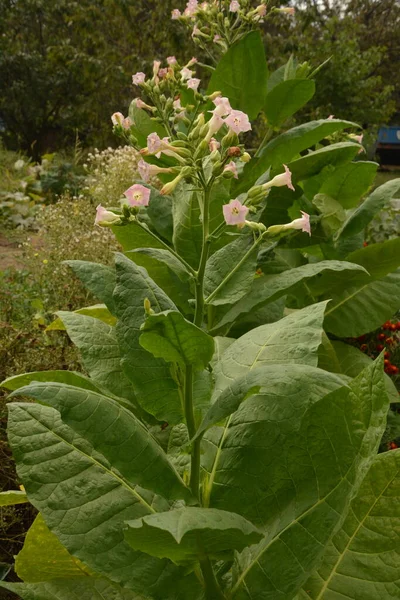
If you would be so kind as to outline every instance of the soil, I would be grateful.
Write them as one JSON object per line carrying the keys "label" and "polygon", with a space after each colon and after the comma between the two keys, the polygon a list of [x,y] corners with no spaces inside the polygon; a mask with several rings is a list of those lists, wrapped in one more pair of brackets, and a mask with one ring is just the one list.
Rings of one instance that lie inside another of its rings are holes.
{"label": "soil", "polygon": [[9,268],[14,268],[18,269],[23,267],[22,260],[22,248],[18,247],[20,246],[19,241],[14,238],[7,238],[4,234],[0,233],[0,272]]}

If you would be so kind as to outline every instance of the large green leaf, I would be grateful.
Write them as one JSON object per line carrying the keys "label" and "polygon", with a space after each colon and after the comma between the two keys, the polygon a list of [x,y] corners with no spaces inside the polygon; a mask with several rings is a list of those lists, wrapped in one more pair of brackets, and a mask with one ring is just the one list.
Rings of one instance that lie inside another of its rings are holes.
{"label": "large green leaf", "polygon": [[275,323],[264,325],[250,331],[230,345],[214,368],[214,373],[216,381],[216,393],[221,391],[239,377],[246,375],[249,371],[267,364],[301,364],[317,366],[318,360],[318,348],[321,343],[322,335],[322,325],[327,302],[323,302],[297,311]]}
{"label": "large green leaf", "polygon": [[[207,262],[204,280],[204,293],[206,297],[206,302],[214,305],[233,304],[248,292],[254,279],[256,268],[258,248],[253,248],[254,243],[253,236],[241,235],[240,237],[222,248],[210,257]],[[247,254],[247,257],[242,264],[225,283],[222,287],[219,287],[225,278],[230,275]],[[210,300],[208,298],[212,296]]]}
{"label": "large green leaf", "polygon": [[114,395],[127,399],[133,407],[137,406],[133,388],[129,381],[124,375],[120,363],[121,357],[115,328],[95,318],[80,314],[61,311],[58,314],[65,326],[69,337],[80,351],[84,365],[94,382],[109,390]]}
{"label": "large green leaf", "polygon": [[[372,359],[356,347],[334,339],[331,343],[333,349],[339,366],[338,370],[333,372],[339,372],[354,378],[365,368],[371,364]],[[386,373],[384,376],[386,391],[391,402],[398,402],[399,398],[399,394],[393,381]]]}
{"label": "large green leaf", "polygon": [[176,310],[175,305],[153,281],[144,269],[135,265],[132,261],[122,255],[117,255],[116,259],[117,277],[117,284],[114,294],[117,316],[119,320],[116,327],[116,332],[120,347],[124,372],[132,384],[138,401],[144,409],[158,419],[174,424],[180,422],[183,417],[181,401],[178,385],[171,374],[170,367],[164,360],[154,357],[140,345],[139,340],[141,333],[141,327],[145,319],[144,301],[148,299],[153,310],[160,312],[167,310]]}
{"label": "large green leaf", "polygon": [[232,597],[239,600],[292,600],[317,565],[326,546],[346,514],[350,500],[360,484],[376,451],[385,426],[388,403],[384,385],[381,359],[349,384],[324,395],[320,387],[316,394],[311,381],[305,398],[306,387],[297,385],[287,395],[283,386],[281,396],[268,401],[262,396],[248,399],[231,418],[221,443],[211,496],[211,506],[226,510],[235,510],[265,530],[267,538],[258,545],[244,551],[238,558],[238,575],[234,583]]}
{"label": "large green leaf", "polygon": [[376,244],[351,253],[348,257],[349,261],[362,265],[372,276],[359,275],[353,283],[346,285],[337,281],[335,277],[325,282],[330,284],[323,294],[332,299],[326,313],[325,325],[328,331],[340,337],[355,337],[378,328],[382,323],[393,315],[400,307],[399,297],[400,291],[400,270],[395,268],[400,265],[400,237],[380,244]]}
{"label": "large green leaf", "polygon": [[23,548],[16,557],[15,566],[15,570],[18,576],[22,581],[30,583],[36,583],[61,578],[68,578],[87,577],[90,573],[83,563],[69,554],[57,538],[49,529],[43,519],[42,515],[39,513],[26,535]]}
{"label": "large green leaf", "polygon": [[255,119],[264,105],[267,91],[267,82],[268,72],[262,40],[259,31],[253,31],[229,48],[228,52],[222,57],[212,75],[207,92],[209,94],[215,91],[221,91],[222,95],[228,97],[234,109],[241,110],[248,114],[250,119]]}
{"label": "large green leaf", "polygon": [[28,385],[32,382],[36,381],[49,382],[58,382],[94,391],[101,391],[100,387],[95,385],[91,379],[80,373],[76,373],[71,371],[62,371],[40,371],[13,376],[3,381],[0,385],[8,390],[13,391]]}
{"label": "large green leaf", "polygon": [[346,209],[352,208],[358,204],[360,200],[368,190],[373,183],[378,166],[378,164],[373,162],[360,161],[340,166],[329,176],[325,178],[319,192],[327,195],[335,199]]}
{"label": "large green leaf", "polygon": [[[49,528],[71,554],[95,571],[137,592],[158,600],[187,600],[187,587],[192,590],[195,599],[199,588],[196,578],[184,575],[169,563],[133,551],[123,539],[123,523],[158,510],[164,511],[169,509],[167,502],[147,491],[129,483],[109,462],[101,453],[96,452],[88,440],[81,437],[61,420],[60,413],[53,408],[30,403],[22,404],[12,402],[9,406],[9,438],[17,465],[17,470],[32,504],[40,510]],[[120,439],[117,435],[110,451],[115,452]],[[99,420],[92,423],[93,431],[98,423],[103,427]],[[177,586],[175,595],[167,593]],[[126,469],[131,468],[125,456]],[[103,434],[99,429],[98,436],[100,441]]]}
{"label": "large green leaf", "polygon": [[159,235],[170,243],[172,243],[173,231],[172,201],[171,197],[163,195],[155,188],[151,188],[151,195],[149,204],[146,213],[154,229]]}
{"label": "large green leaf", "polygon": [[287,164],[299,155],[299,153],[313,146],[326,137],[338,131],[351,127],[357,127],[357,125],[348,121],[334,119],[332,120],[317,120],[306,123],[291,129],[274,138],[267,144],[262,149],[245,167],[243,173],[235,186],[235,193],[237,194],[246,190],[250,185],[254,184],[257,179],[270,168],[276,169],[283,164]]}
{"label": "large green leaf", "polygon": [[289,163],[289,167],[292,173],[295,182],[304,180],[317,174],[325,167],[329,165],[335,166],[350,162],[356,156],[359,149],[359,145],[349,142],[341,142],[324,147],[308,154]]}
{"label": "large green leaf", "polygon": [[[82,308],[74,311],[75,314],[85,315],[91,317],[98,319],[109,325],[114,326],[116,323],[116,319],[108,309],[105,304],[98,304],[91,306]],[[62,320],[58,317],[47,327],[45,331],[66,331],[66,328]]]}
{"label": "large green leaf", "polygon": [[[27,387],[20,388],[14,395],[31,397],[58,410],[63,421],[77,433],[89,441],[95,450],[103,455],[115,471],[132,485],[138,485],[170,499],[190,498],[189,492],[172,466],[164,452],[141,422],[136,418],[132,412],[122,407],[114,400],[92,391],[57,383],[33,383]],[[95,412],[96,418],[90,418]],[[129,455],[129,462],[125,459]]]}
{"label": "large green leaf", "polygon": [[164,247],[161,241],[152,236],[147,225],[146,224],[140,225],[135,221],[121,226],[114,226],[112,229],[117,240],[121,245],[124,251],[129,251],[141,247],[160,248]]}
{"label": "large green leaf", "polygon": [[183,369],[187,366],[192,366],[198,370],[207,369],[214,353],[214,339],[195,325],[187,320],[178,311],[167,311],[159,314],[149,315],[141,328],[142,333],[139,339],[140,345],[156,357],[162,358],[168,362],[177,362]]}
{"label": "large green leaf", "polygon": [[25,492],[20,490],[11,490],[9,491],[0,492],[0,507],[9,506],[26,503],[29,502]]}
{"label": "large green leaf", "polygon": [[326,549],[322,563],[305,585],[303,593],[304,597],[315,600],[335,600],[341,598],[350,598],[356,600],[396,599],[400,595],[400,549],[398,541],[398,533],[400,526],[400,451],[396,450],[377,456],[362,484],[357,496],[352,502],[349,513],[341,529],[334,537]]}
{"label": "large green leaf", "polygon": [[156,132],[161,138],[165,137],[167,133],[163,125],[152,119],[146,111],[137,107],[135,101],[132,101],[129,108],[129,116],[133,122],[133,126],[132,130],[139,143],[140,147],[144,148],[147,144],[147,138],[151,133]]}
{"label": "large green leaf", "polygon": [[383,209],[394,197],[398,197],[400,190],[400,178],[388,181],[373,191],[366,199],[349,217],[338,234],[342,238],[350,237],[363,230],[379,211]]}
{"label": "large green leaf", "polygon": [[101,264],[77,260],[64,261],[72,269],[75,274],[82,282],[85,286],[100,302],[105,304],[112,314],[114,314],[114,309],[113,292],[115,285],[115,269]]}
{"label": "large green leaf", "polygon": [[315,81],[306,79],[290,79],[280,83],[273,88],[267,95],[264,108],[265,115],[270,126],[276,127],[280,125],[290,117],[309,101],[313,96],[315,92]]}
{"label": "large green leaf", "polygon": [[16,594],[23,600],[128,600],[146,600],[145,596],[140,596],[108,580],[92,577],[74,579],[70,578],[32,584],[28,583],[10,583],[0,582],[0,586]]}
{"label": "large green leaf", "polygon": [[191,507],[187,507],[140,518],[134,521],[128,522],[125,537],[133,548],[159,558],[168,558],[177,563],[203,559],[209,556],[217,558],[228,551],[236,550],[241,551],[246,547],[260,541],[264,535],[251,523],[236,513],[210,509]]}
{"label": "large green leaf", "polygon": [[322,261],[318,263],[312,263],[300,266],[296,268],[285,271],[277,275],[265,275],[255,279],[248,294],[231,308],[214,328],[215,331],[240,319],[248,313],[252,311],[257,310],[266,304],[274,301],[280,297],[289,293],[293,293],[294,289],[301,283],[307,283],[308,280],[316,277],[324,271],[332,272],[343,273],[342,279],[348,282],[354,274],[361,272],[365,272],[361,266],[350,262],[342,261]]}

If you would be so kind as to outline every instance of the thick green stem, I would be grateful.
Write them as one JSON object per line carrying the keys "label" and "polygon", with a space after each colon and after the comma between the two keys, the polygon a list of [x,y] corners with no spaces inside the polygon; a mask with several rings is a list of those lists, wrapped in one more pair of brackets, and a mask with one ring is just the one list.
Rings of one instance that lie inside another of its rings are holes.
{"label": "thick green stem", "polygon": [[[184,399],[184,407],[186,423],[187,425],[189,438],[192,439],[196,432],[196,427],[193,402],[193,366],[186,366],[185,378]],[[194,496],[197,498],[199,497],[200,465],[200,443],[196,442],[193,445],[191,459],[191,464],[190,487]]]}
{"label": "thick green stem", "polygon": [[204,580],[206,597],[206,600],[225,600],[225,597],[221,590],[212,567],[210,560],[207,558],[200,561],[200,564]]}
{"label": "thick green stem", "polygon": [[204,309],[204,278],[210,243],[209,228],[209,207],[212,184],[205,189],[204,195],[203,218],[203,238],[202,249],[199,266],[196,278],[196,308],[194,320],[194,324],[200,327],[203,323]]}

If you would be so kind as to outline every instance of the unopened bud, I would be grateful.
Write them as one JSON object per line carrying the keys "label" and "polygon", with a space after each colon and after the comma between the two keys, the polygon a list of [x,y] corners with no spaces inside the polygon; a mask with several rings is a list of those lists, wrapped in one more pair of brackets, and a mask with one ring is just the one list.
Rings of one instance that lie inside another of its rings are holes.
{"label": "unopened bud", "polygon": [[217,98],[223,95],[221,91],[215,91],[210,95],[205,98],[208,100],[214,101]]}
{"label": "unopened bud", "polygon": [[227,154],[230,157],[240,157],[241,155],[241,150],[238,146],[234,146],[229,148],[228,147]]}
{"label": "unopened bud", "polygon": [[186,141],[188,140],[188,136],[185,133],[178,131],[176,134],[179,140]]}
{"label": "unopened bud", "polygon": [[219,151],[217,150],[215,150],[211,152],[210,156],[210,160],[213,162],[219,161],[221,160],[221,156]]}
{"label": "unopened bud", "polygon": [[259,196],[261,194],[265,194],[261,185],[251,187],[247,195],[249,199]]}
{"label": "unopened bud", "polygon": [[197,159],[202,157],[209,153],[209,147],[208,143],[206,139],[203,139],[198,146],[193,159]]}
{"label": "unopened bud", "polygon": [[244,152],[240,158],[241,162],[248,163],[251,159],[251,155],[249,153],[245,152]]}
{"label": "unopened bud", "polygon": [[144,301],[144,309],[147,315],[149,316],[153,314],[155,314],[153,309],[151,307],[151,303],[149,299],[150,298],[145,298]]}
{"label": "unopened bud", "polygon": [[222,138],[221,142],[222,148],[226,149],[237,144],[238,140],[238,136],[237,135],[233,130],[229,130],[229,132]]}
{"label": "unopened bud", "polygon": [[247,221],[246,219],[245,223],[248,227],[255,231],[262,232],[263,234],[266,230],[266,228],[264,224],[252,221]]}

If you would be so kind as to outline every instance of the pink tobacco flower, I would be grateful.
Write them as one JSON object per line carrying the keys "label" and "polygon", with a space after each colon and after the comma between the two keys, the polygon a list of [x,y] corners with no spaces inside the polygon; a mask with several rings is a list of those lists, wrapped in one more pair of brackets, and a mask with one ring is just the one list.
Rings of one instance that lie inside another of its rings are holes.
{"label": "pink tobacco flower", "polygon": [[167,75],[169,71],[168,68],[163,68],[159,69],[158,75],[160,79],[164,79]]}
{"label": "pink tobacco flower", "polygon": [[223,212],[225,221],[227,225],[234,225],[245,226],[245,219],[249,211],[249,208],[241,204],[239,200],[235,199],[231,200],[229,204],[223,206]]}
{"label": "pink tobacco flower", "polygon": [[171,15],[172,20],[178,20],[182,15],[180,10],[178,9],[173,9]]}
{"label": "pink tobacco flower", "polygon": [[186,67],[184,67],[180,72],[182,80],[185,81],[191,78],[193,78],[192,77],[194,73],[193,71]]}
{"label": "pink tobacco flower", "polygon": [[232,109],[228,98],[219,96],[213,100],[214,104],[217,107],[212,112],[217,115],[221,117],[223,117],[229,115],[232,111]]}
{"label": "pink tobacco flower", "polygon": [[124,194],[126,197],[129,205],[133,207],[142,206],[148,206],[150,199],[150,195],[151,191],[147,188],[142,185],[138,184],[134,184],[134,185],[124,192]]}
{"label": "pink tobacco flower", "polygon": [[234,174],[234,178],[238,180],[238,176],[237,167],[234,161],[229,162],[224,168],[224,172],[231,172]]}
{"label": "pink tobacco flower", "polygon": [[157,77],[161,65],[161,61],[154,60],[153,63],[153,77]]}
{"label": "pink tobacco flower", "polygon": [[122,123],[122,127],[127,130],[131,128],[132,124],[133,124],[131,119],[129,118],[131,117],[127,117],[125,118],[124,118]]}
{"label": "pink tobacco flower", "polygon": [[201,80],[197,78],[190,78],[187,82],[187,87],[194,90],[195,91],[197,91],[200,84]]}
{"label": "pink tobacco flower", "polygon": [[336,117],[333,115],[329,115],[327,119],[328,120],[332,120]]}
{"label": "pink tobacco flower", "polygon": [[192,38],[193,38],[200,35],[201,37],[202,33],[201,31],[196,25],[193,29],[192,34],[191,33]]}
{"label": "pink tobacco flower", "polygon": [[118,112],[115,112],[111,117],[112,122],[114,126],[122,125],[124,119],[124,115],[122,113]]}
{"label": "pink tobacco flower", "polygon": [[150,134],[147,138],[147,147],[150,154],[156,154],[162,151],[162,141],[156,132]]}
{"label": "pink tobacco flower", "polygon": [[213,42],[216,43],[220,41],[221,41],[222,38],[221,37],[219,34],[215,34],[214,39],[213,37]]}
{"label": "pink tobacco flower", "polygon": [[132,76],[132,83],[135,85],[139,85],[145,82],[146,77],[145,73],[141,72],[138,72]]}
{"label": "pink tobacco flower", "polygon": [[252,129],[249,119],[248,115],[241,111],[237,110],[232,110],[229,114],[224,121],[229,128],[237,134],[242,132],[246,132]]}
{"label": "pink tobacco flower", "polygon": [[170,56],[168,57],[167,58],[167,64],[171,66],[177,64],[177,60],[175,56]]}
{"label": "pink tobacco flower", "polygon": [[142,179],[147,183],[150,177],[150,171],[148,162],[147,164],[142,158],[138,163],[138,167],[139,173]]}
{"label": "pink tobacco flower", "polygon": [[295,13],[295,8],[293,7],[283,7],[278,9],[279,12],[284,13],[290,15],[294,15]]}
{"label": "pink tobacco flower", "polygon": [[185,65],[187,68],[192,66],[197,63],[198,63],[198,59],[196,57],[192,57],[186,65]]}
{"label": "pink tobacco flower", "polygon": [[292,173],[286,165],[283,165],[285,170],[284,173],[277,175],[273,179],[262,186],[263,190],[266,191],[272,187],[281,187],[286,186],[293,191],[296,191],[292,183]]}
{"label": "pink tobacco flower", "polygon": [[120,221],[120,217],[116,214],[106,209],[100,204],[99,204],[96,209],[95,225],[109,227],[116,223]]}
{"label": "pink tobacco flower", "polygon": [[286,229],[300,229],[304,232],[308,233],[310,237],[311,235],[310,216],[306,213],[304,211],[300,211],[302,215],[302,217],[295,220],[288,224],[285,224],[284,227]]}
{"label": "pink tobacco flower", "polygon": [[194,16],[198,9],[198,0],[189,0],[187,3],[186,8],[184,12],[184,15],[188,17],[192,17]]}
{"label": "pink tobacco flower", "polygon": [[257,6],[255,10],[259,17],[263,17],[266,16],[267,10],[266,5],[264,4],[260,4],[262,5]]}
{"label": "pink tobacco flower", "polygon": [[240,3],[237,1],[239,0],[232,0],[229,7],[229,11],[235,13],[239,11],[240,9]]}
{"label": "pink tobacco flower", "polygon": [[219,115],[215,114],[213,114],[213,115],[209,122],[208,123],[208,132],[205,139],[209,142],[214,135],[214,134],[218,132],[220,128],[224,125],[224,120]]}
{"label": "pink tobacco flower", "polygon": [[221,145],[219,141],[218,142],[215,138],[211,138],[209,145],[210,152],[214,152],[214,151],[219,149]]}

